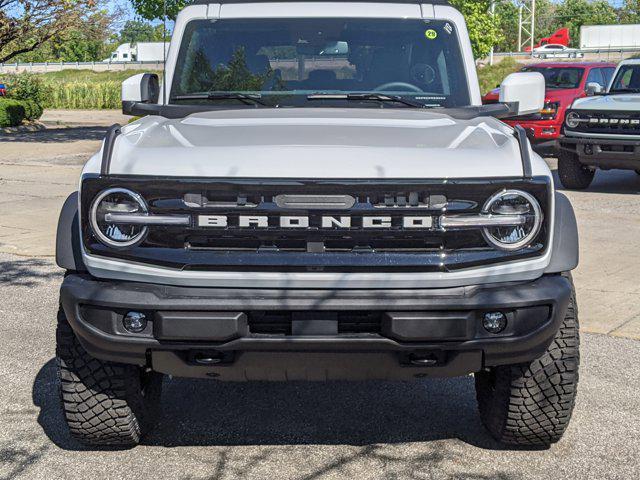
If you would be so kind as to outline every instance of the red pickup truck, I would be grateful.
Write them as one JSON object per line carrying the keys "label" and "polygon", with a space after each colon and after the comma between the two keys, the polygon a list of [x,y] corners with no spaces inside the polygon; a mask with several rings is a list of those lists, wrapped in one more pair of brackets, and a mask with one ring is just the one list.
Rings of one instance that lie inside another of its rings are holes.
{"label": "red pickup truck", "polygon": [[[537,113],[505,120],[511,126],[520,125],[526,130],[533,145],[538,149],[542,149],[555,146],[555,141],[561,133],[561,127],[564,121],[565,112],[575,99],[587,96],[587,84],[598,84],[600,89],[604,91],[616,67],[615,63],[593,62],[546,62],[527,65],[520,71],[539,71],[546,79],[546,92],[544,108]],[[499,93],[499,87],[487,93],[483,98],[483,103],[493,103],[498,101]]]}

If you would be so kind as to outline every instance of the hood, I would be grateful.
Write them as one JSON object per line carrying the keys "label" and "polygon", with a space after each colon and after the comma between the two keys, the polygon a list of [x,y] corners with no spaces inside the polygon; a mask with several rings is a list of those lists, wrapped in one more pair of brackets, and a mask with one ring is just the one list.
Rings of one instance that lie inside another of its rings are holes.
{"label": "hood", "polygon": [[620,111],[640,111],[640,94],[609,94],[607,95],[588,97],[576,100],[571,107],[572,109],[587,110]]}
{"label": "hood", "polygon": [[197,113],[182,119],[170,119],[154,116],[145,117],[124,127],[114,147],[110,170],[112,174],[209,177],[345,178],[426,178],[517,177],[523,174],[519,147],[510,128],[492,117],[482,117],[471,120],[456,120],[441,113],[403,109],[343,109],[309,108],[305,109],[242,109]]}

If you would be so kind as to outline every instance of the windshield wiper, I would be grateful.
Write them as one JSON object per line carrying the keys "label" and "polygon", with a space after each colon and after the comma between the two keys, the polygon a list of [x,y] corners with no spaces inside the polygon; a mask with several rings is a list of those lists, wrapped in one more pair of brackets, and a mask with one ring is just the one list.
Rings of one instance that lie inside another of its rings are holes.
{"label": "windshield wiper", "polygon": [[181,95],[176,96],[171,98],[172,101],[195,100],[237,100],[248,105],[257,105],[268,106],[265,102],[261,101],[261,95],[257,94],[249,94],[233,92],[209,92],[207,93],[200,93]]}
{"label": "windshield wiper", "polygon": [[307,100],[336,100],[359,101],[369,101],[390,102],[394,102],[417,108],[425,108],[428,106],[423,103],[418,101],[413,101],[398,95],[391,95],[379,93],[351,93],[345,94],[318,93],[306,96]]}

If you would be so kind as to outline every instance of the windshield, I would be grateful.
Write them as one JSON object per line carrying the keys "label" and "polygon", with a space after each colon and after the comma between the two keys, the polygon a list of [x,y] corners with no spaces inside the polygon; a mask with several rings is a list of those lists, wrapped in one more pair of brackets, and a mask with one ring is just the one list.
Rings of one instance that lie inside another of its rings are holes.
{"label": "windshield", "polygon": [[[359,95],[361,103],[375,103],[381,94],[397,96],[412,102],[385,102],[384,106],[407,108],[413,104],[436,107],[456,107],[469,105],[469,93],[464,66],[454,25],[450,22],[404,19],[315,18],[311,19],[290,18],[286,19],[258,19],[194,20],[187,25],[178,56],[170,97],[170,103],[206,103],[214,100],[246,106],[306,106],[336,102],[341,107],[349,94],[376,93],[375,97]],[[249,95],[260,102],[247,101]]]}
{"label": "windshield", "polygon": [[610,91],[610,93],[623,92],[640,92],[640,64],[630,64],[621,66],[612,84]]}
{"label": "windshield", "polygon": [[584,72],[584,68],[568,67],[526,67],[521,70],[527,72],[539,72],[544,76],[547,89],[575,89],[579,87]]}

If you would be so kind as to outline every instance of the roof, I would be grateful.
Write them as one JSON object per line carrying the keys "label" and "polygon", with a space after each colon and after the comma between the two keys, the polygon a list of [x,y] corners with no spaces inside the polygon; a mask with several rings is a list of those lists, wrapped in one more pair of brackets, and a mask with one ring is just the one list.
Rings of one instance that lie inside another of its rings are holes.
{"label": "roof", "polygon": [[331,3],[383,3],[406,4],[421,4],[444,5],[450,5],[449,0],[195,0],[190,4],[194,5],[203,4],[231,4],[254,3],[288,3],[292,2],[299,3],[320,2]]}

